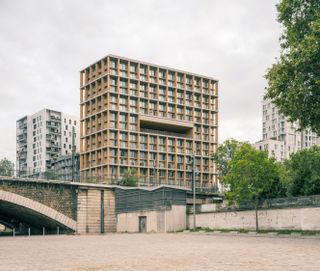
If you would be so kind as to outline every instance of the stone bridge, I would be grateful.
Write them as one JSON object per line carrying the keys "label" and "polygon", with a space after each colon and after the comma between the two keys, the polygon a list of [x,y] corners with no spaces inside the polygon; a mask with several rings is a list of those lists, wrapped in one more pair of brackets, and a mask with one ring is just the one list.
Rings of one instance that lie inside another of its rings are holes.
{"label": "stone bridge", "polygon": [[116,232],[116,226],[114,186],[99,184],[80,183],[46,180],[40,180],[0,177],[0,223],[10,228],[15,228],[17,231],[26,232],[29,227],[32,232],[42,232],[43,228],[48,232],[56,232],[58,228],[60,232],[93,233]]}

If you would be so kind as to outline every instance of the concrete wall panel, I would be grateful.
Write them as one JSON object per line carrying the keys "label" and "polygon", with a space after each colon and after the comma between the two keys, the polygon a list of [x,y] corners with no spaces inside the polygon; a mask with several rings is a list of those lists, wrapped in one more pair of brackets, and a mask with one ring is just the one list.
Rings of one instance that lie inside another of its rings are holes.
{"label": "concrete wall panel", "polygon": [[[293,208],[281,209],[259,210],[259,225],[260,229],[284,229],[307,230],[320,230],[320,207],[315,207],[311,208]],[[236,228],[251,229],[255,229],[255,211],[237,211],[235,212],[217,212],[197,214],[196,217],[196,225],[199,227],[206,227],[214,229],[231,229]],[[188,226],[192,225],[193,217],[191,213],[188,217]]]}

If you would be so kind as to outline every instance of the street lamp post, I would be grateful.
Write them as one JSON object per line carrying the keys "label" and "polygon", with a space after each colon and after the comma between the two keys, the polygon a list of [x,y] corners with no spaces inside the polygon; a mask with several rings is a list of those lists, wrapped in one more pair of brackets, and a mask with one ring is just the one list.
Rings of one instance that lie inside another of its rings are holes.
{"label": "street lamp post", "polygon": [[71,162],[72,166],[71,164],[72,170],[71,168],[72,172],[71,170],[72,177],[70,178],[72,178],[72,182],[76,181],[74,180],[74,176],[75,160],[75,128],[73,125],[72,130],[72,151]]}
{"label": "street lamp post", "polygon": [[154,183],[156,186],[157,182],[157,178],[156,165],[156,161],[154,158],[153,162],[153,166],[154,178]]}
{"label": "street lamp post", "polygon": [[195,190],[196,192],[195,185],[195,153],[192,158],[192,179],[193,195],[193,228],[196,229],[196,194]]}

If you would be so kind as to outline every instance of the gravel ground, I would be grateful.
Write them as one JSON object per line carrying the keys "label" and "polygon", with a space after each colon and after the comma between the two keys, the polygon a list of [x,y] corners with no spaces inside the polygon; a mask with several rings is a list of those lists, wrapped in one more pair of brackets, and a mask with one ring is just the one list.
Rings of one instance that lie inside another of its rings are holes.
{"label": "gravel ground", "polygon": [[62,236],[4,237],[0,239],[0,270],[7,271],[32,270],[68,271],[137,270],[193,270],[217,270],[221,271],[228,270],[251,270],[271,270],[280,271],[297,270],[301,271],[306,270],[320,271],[320,238],[291,238],[207,235],[184,233],[178,234],[116,234],[89,236]]}

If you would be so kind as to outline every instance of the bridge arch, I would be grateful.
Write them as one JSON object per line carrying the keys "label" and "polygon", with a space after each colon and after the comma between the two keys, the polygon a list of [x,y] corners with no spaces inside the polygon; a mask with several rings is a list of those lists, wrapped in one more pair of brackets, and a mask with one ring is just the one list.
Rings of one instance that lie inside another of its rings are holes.
{"label": "bridge arch", "polygon": [[0,216],[12,219],[20,220],[20,221],[39,228],[44,227],[53,229],[59,226],[69,231],[76,231],[77,225],[76,221],[57,211],[43,204],[22,196],[17,194],[2,190],[0,190]]}

